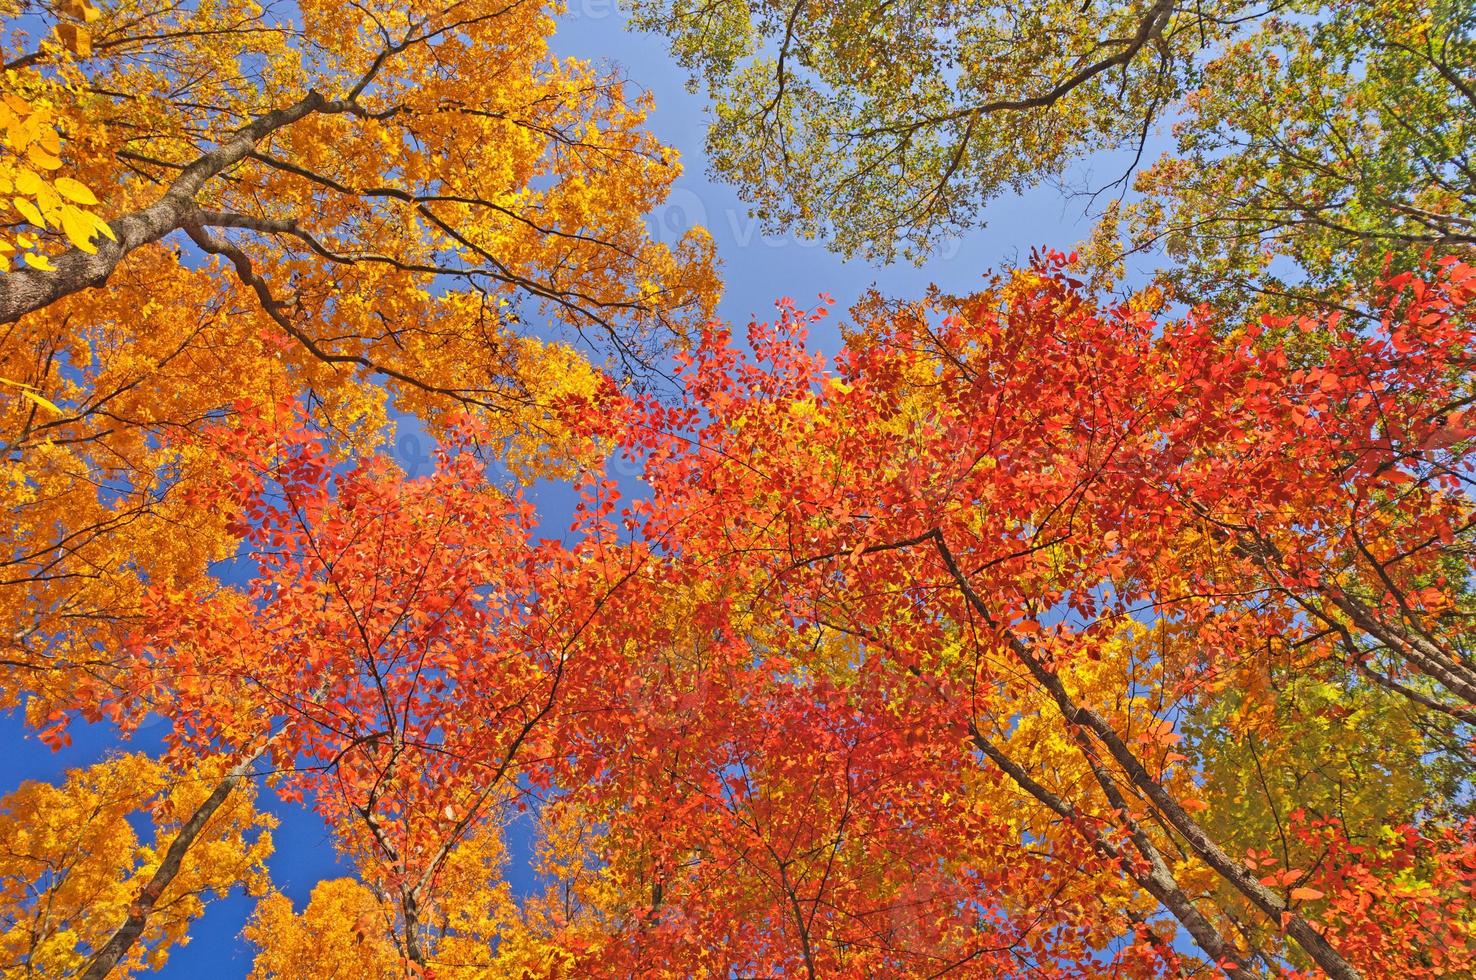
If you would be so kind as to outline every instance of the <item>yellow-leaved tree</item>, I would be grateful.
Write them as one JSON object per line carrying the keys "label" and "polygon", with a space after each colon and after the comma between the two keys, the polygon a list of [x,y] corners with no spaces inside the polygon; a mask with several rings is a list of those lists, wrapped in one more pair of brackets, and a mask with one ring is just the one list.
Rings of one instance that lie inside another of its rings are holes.
{"label": "yellow-leaved tree", "polygon": [[[203,819],[196,819],[206,801],[216,793],[229,766],[221,758],[193,760],[187,771],[139,754],[127,754],[69,773],[60,785],[27,782],[0,802],[0,970],[4,975],[124,977],[163,965],[171,947],[185,940],[188,927],[205,912],[204,899],[242,885],[249,893],[260,893],[267,883],[265,860],[271,854],[273,818],[256,810],[250,784],[229,795]],[[154,837],[141,841],[129,818],[150,820]]]}
{"label": "yellow-leaved tree", "polygon": [[0,179],[10,222],[0,246],[10,270],[0,281],[0,500],[12,518],[0,586],[0,707],[25,702],[32,723],[56,722],[71,708],[96,713],[108,703],[111,655],[137,613],[144,582],[188,590],[237,546],[221,515],[191,504],[190,488],[211,471],[185,444],[190,431],[244,409],[306,408],[343,451],[383,446],[392,422],[409,412],[434,434],[461,410],[480,416],[487,447],[526,475],[587,452],[554,418],[562,400],[595,396],[602,378],[579,348],[584,339],[633,375],[711,309],[718,289],[709,239],[700,231],[671,246],[652,240],[644,218],[680,172],[675,154],[643,128],[649,100],[630,96],[613,72],[550,54],[553,4],[492,0],[310,1],[284,7],[234,0],[179,6],[124,0],[97,5],[71,0],[8,6],[9,57],[0,73]]}
{"label": "yellow-leaved tree", "polygon": [[294,912],[290,899],[275,891],[263,898],[243,935],[258,948],[251,976],[260,980],[314,977],[398,978],[421,970],[440,978],[543,977],[567,976],[572,961],[538,915],[520,912],[502,875],[507,859],[500,822],[489,821],[452,848],[414,922],[405,919],[403,906],[388,896],[394,889],[369,861],[359,861],[359,877],[319,881],[302,912]]}

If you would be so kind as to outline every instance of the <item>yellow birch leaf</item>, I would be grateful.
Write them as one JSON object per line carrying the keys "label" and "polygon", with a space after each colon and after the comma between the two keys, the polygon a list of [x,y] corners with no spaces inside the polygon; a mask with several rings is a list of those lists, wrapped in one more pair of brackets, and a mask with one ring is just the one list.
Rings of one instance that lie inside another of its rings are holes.
{"label": "yellow birch leaf", "polygon": [[34,165],[45,170],[55,170],[60,168],[62,161],[38,143],[33,143],[26,149],[27,159]]}
{"label": "yellow birch leaf", "polygon": [[94,216],[71,205],[63,206],[60,216],[62,228],[67,238],[78,248],[90,254],[95,254],[97,250],[90,240],[97,231],[97,222]]}
{"label": "yellow birch leaf", "polygon": [[45,188],[45,182],[34,172],[27,169],[20,169],[15,178],[15,187],[19,193],[34,197],[39,195]]}
{"label": "yellow birch leaf", "polygon": [[60,177],[55,180],[54,185],[57,191],[70,200],[85,206],[93,206],[99,204],[98,200],[90,188],[76,180],[66,177]]}
{"label": "yellow birch leaf", "polygon": [[15,207],[28,222],[39,227],[46,227],[46,221],[40,211],[32,201],[21,197],[16,197],[12,199]]}
{"label": "yellow birch leaf", "polygon": [[91,54],[90,35],[86,30],[75,24],[64,23],[57,26],[57,33],[63,45],[70,51],[78,56],[85,57]]}
{"label": "yellow birch leaf", "polygon": [[18,393],[23,397],[46,409],[59,416],[67,414],[60,407],[43,396],[32,391],[23,389]]}

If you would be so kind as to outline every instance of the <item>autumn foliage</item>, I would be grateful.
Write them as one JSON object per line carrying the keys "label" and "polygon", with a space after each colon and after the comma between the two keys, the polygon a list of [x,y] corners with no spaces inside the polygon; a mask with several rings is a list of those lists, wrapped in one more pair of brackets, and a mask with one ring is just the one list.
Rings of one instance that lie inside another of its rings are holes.
{"label": "autumn foliage", "polygon": [[[673,153],[642,128],[647,103],[589,64],[551,58],[546,43],[554,22],[537,3],[437,4],[304,4],[295,20],[252,4],[87,6],[85,47],[50,33],[53,20],[76,26],[67,12],[16,25],[23,53],[0,74],[6,152],[0,170],[15,229],[0,297],[7,509],[12,515],[12,573],[0,601],[7,647],[0,699],[41,720],[69,696],[64,686],[107,671],[96,651],[122,642],[115,626],[137,613],[146,583],[203,588],[205,563],[232,555],[237,539],[186,497],[207,466],[182,438],[244,402],[263,407],[303,398],[345,451],[378,447],[392,421],[408,414],[438,433],[448,412],[473,411],[516,470],[532,475],[578,454],[549,412],[561,396],[591,393],[600,379],[573,344],[598,338],[637,370],[690,322],[703,319],[717,293],[709,242],[700,230],[672,248],[650,239],[644,218],[680,171]],[[523,325],[528,316],[564,324],[563,339],[536,336]],[[11,682],[10,666],[78,666]]]}
{"label": "autumn foliage", "polygon": [[[161,751],[118,753],[0,797],[0,973],[117,978],[161,967],[218,895],[247,893],[253,977],[1456,977],[1476,974],[1476,656],[1473,652],[1476,441],[1476,269],[1453,256],[1359,282],[1360,308],[1258,317],[1169,308],[1156,288],[1112,300],[1082,281],[1078,257],[1047,251],[967,295],[865,296],[845,318],[833,358],[808,339],[836,305],[784,302],[741,335],[709,315],[719,289],[702,232],[669,247],[643,223],[678,170],[617,77],[549,54],[552,13],[538,4],[299,4],[289,13],[240,2],[164,8],[125,3],[6,9],[22,44],[0,74],[0,188],[13,212],[0,240],[0,405],[7,529],[0,603],[0,700],[58,748],[84,725],[109,725],[123,743],[163,720]],[[293,897],[268,867],[279,811],[326,826],[344,871]],[[436,440],[431,472],[408,474],[384,451],[398,425]],[[534,506],[530,482],[563,481],[573,513]],[[514,874],[513,823],[536,829],[531,868]]]}
{"label": "autumn foliage", "polygon": [[[1383,330],[1371,336],[1322,321],[1221,330],[1204,316],[1161,325],[1140,307],[1097,308],[1058,269],[1058,257],[967,300],[865,305],[832,374],[802,344],[805,327],[819,315],[789,308],[780,323],[750,329],[751,357],[714,331],[684,372],[692,408],[640,407],[632,430],[661,506],[644,529],[706,582],[719,577],[722,620],[739,644],[732,657],[784,692],[803,688],[808,709],[838,699],[812,734],[784,740],[782,752],[825,746],[834,725],[870,717],[866,737],[887,742],[893,775],[867,780],[849,751],[820,752],[801,771],[818,782],[828,760],[848,775],[828,802],[817,785],[742,781],[734,790],[762,836],[759,805],[782,793],[825,828],[797,866],[775,853],[773,915],[792,904],[792,952],[823,974],[852,967],[840,953],[872,945],[933,964],[1000,956],[992,974],[1039,961],[1105,971],[1115,940],[1136,937],[1118,965],[1159,972],[1181,959],[1162,909],[1229,973],[1312,965],[1333,976],[1386,974],[1390,948],[1338,942],[1345,903],[1356,899],[1368,916],[1379,893],[1331,870],[1360,852],[1377,865],[1423,834],[1450,847],[1434,864],[1468,869],[1420,891],[1439,907],[1398,944],[1448,971],[1466,964],[1470,858],[1463,771],[1472,703],[1465,619],[1469,538],[1470,328],[1463,315],[1474,283],[1470,268],[1449,264],[1433,282],[1397,280]],[[970,921],[956,947],[934,936],[910,950],[879,925],[866,941],[841,931],[865,922],[843,890],[842,856],[876,840],[866,818],[881,817],[894,834],[942,833],[943,847],[887,849],[896,888],[916,888],[930,868],[937,918]],[[1361,745],[1362,715],[1392,726],[1385,741]],[[1290,350],[1311,331],[1322,348],[1316,359]],[[1399,919],[1409,906],[1389,894],[1380,913]],[[764,727],[794,731],[805,723],[774,718]]]}

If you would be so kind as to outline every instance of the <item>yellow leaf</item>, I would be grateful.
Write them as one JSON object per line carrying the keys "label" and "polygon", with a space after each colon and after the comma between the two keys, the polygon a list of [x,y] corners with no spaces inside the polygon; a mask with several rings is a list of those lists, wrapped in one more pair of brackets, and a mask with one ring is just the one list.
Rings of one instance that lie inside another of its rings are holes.
{"label": "yellow leaf", "polygon": [[17,174],[15,180],[15,186],[18,192],[35,198],[44,191],[46,186],[42,178],[33,171],[23,168]]}
{"label": "yellow leaf", "polygon": [[32,391],[26,390],[22,390],[19,392],[22,397],[26,398],[40,406],[60,416],[66,414],[62,409],[46,398]]}
{"label": "yellow leaf", "polygon": [[38,143],[33,143],[26,149],[27,159],[34,165],[45,170],[57,170],[61,165],[61,159],[49,152]]}
{"label": "yellow leaf", "polygon": [[57,33],[64,47],[78,56],[85,57],[91,54],[90,35],[86,30],[75,24],[65,23],[57,26]]}
{"label": "yellow leaf", "polygon": [[65,16],[90,23],[98,19],[100,15],[100,9],[82,0],[63,0],[59,5],[60,12]]}
{"label": "yellow leaf", "polygon": [[32,201],[21,197],[14,197],[12,201],[17,211],[30,223],[39,227],[46,227],[46,222],[40,211]]}
{"label": "yellow leaf", "polygon": [[95,254],[97,250],[90,240],[97,231],[97,222],[95,217],[68,204],[61,210],[61,222],[63,230],[69,240],[78,248],[90,254]]}
{"label": "yellow leaf", "polygon": [[54,183],[55,188],[65,197],[81,205],[90,206],[98,204],[98,200],[91,190],[85,185],[71,178],[65,177],[58,177]]}
{"label": "yellow leaf", "polygon": [[55,267],[47,256],[29,253],[24,257],[27,264],[41,271],[55,271]]}

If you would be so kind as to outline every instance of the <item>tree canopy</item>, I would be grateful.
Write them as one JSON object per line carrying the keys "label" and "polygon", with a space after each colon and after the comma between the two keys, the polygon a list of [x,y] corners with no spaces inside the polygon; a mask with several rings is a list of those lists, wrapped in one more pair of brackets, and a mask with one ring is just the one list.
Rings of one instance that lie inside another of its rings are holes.
{"label": "tree canopy", "polygon": [[[145,583],[201,588],[205,563],[234,554],[237,539],[191,495],[206,473],[187,436],[224,413],[306,400],[317,423],[338,433],[341,450],[376,447],[396,413],[414,414],[437,433],[450,412],[473,411],[513,466],[530,473],[578,454],[549,413],[560,398],[593,392],[600,378],[570,342],[588,334],[634,371],[710,311],[717,289],[709,243],[699,231],[674,249],[650,239],[643,215],[666,193],[680,166],[642,127],[647,104],[627,96],[621,81],[586,64],[552,59],[545,44],[554,22],[537,4],[469,2],[368,6],[330,2],[288,14],[250,4],[84,6],[42,21],[15,20],[14,57],[1,75],[16,214],[15,261],[0,286],[7,398],[5,496],[14,523],[2,609],[8,671],[19,666],[27,680],[0,679],[0,702],[46,714],[49,684],[86,683],[104,673],[115,626],[137,616]],[[526,317],[548,317],[572,329],[565,338],[524,327]],[[51,678],[38,692],[33,667]]]}
{"label": "tree canopy", "polygon": [[[1089,257],[1118,272],[1124,255],[1167,256],[1160,275],[1189,304],[1213,300],[1227,313],[1246,315],[1251,301],[1280,300],[1284,312],[1310,300],[1336,304],[1363,298],[1391,254],[1405,272],[1428,252],[1469,254],[1476,237],[1476,175],[1469,149],[1476,118],[1476,23],[1468,5],[1437,0],[1295,0],[1289,3],[1083,3],[1049,0],[1007,5],[951,2],[700,2],[696,0],[636,0],[637,22],[670,38],[672,51],[711,99],[710,164],[771,224],[823,237],[844,255],[924,258],[950,236],[988,220],[990,200],[1044,183],[1061,184],[1104,211],[1103,239]],[[1117,155],[1088,169],[1085,158],[1105,149]]]}
{"label": "tree canopy", "polygon": [[[833,222],[844,250],[880,257],[982,219],[988,200],[1177,117],[1177,154],[1147,166],[1082,254],[1047,249],[965,291],[779,302],[777,318],[737,328],[717,318],[717,254],[703,229],[663,244],[646,223],[681,170],[618,70],[552,54],[557,7],[524,0],[393,4],[16,0],[3,8],[0,410],[8,518],[0,591],[0,702],[57,749],[86,725],[115,734],[102,757],[0,790],[0,974],[104,980],[164,969],[222,895],[248,896],[252,977],[627,977],[1432,978],[1476,974],[1476,502],[1476,267],[1470,260],[1470,13],[1358,0],[1316,8],[826,3],[641,5],[715,94],[712,163],[741,183],[766,218],[809,234]],[[270,861],[294,819],[325,826],[341,870],[294,893]],[[1167,267],[1138,290],[1105,288],[1124,249],[1160,249]],[[386,451],[398,426],[435,440],[429,472],[409,472]],[[535,502],[539,480],[569,495],[567,518]],[[157,751],[138,747],[150,720],[162,721]],[[528,858],[509,826],[536,827]]]}

